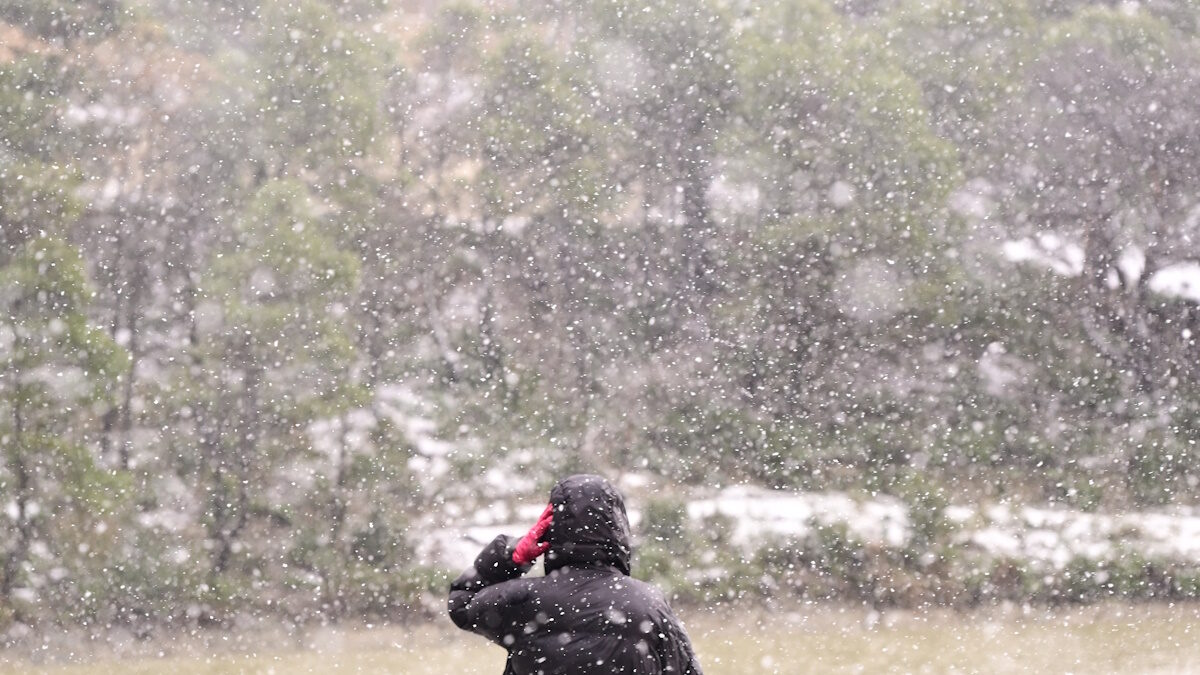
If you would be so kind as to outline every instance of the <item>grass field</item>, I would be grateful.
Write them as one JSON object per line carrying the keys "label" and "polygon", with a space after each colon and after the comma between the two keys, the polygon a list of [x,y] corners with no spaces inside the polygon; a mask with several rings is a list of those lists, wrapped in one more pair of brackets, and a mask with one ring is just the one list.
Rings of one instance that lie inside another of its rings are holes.
{"label": "grass field", "polygon": [[[966,614],[945,611],[876,613],[858,608],[799,606],[781,610],[723,610],[685,615],[707,675],[831,673],[971,673],[1043,672],[1066,673],[1200,673],[1200,605],[1108,605],[1054,610],[995,609]],[[160,644],[113,639],[101,645],[67,648],[62,640],[31,651],[0,653],[0,673],[42,673],[60,675],[119,673],[185,675],[249,673],[360,673],[422,675],[497,675],[503,670],[503,650],[439,622],[417,627],[347,627],[313,630],[301,638],[274,636],[269,631],[187,638]]]}

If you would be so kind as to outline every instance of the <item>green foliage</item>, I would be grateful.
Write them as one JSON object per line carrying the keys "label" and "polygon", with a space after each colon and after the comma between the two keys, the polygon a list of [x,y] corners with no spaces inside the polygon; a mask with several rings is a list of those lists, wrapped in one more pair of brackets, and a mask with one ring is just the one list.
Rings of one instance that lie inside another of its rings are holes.
{"label": "green foliage", "polygon": [[81,205],[76,193],[81,183],[79,172],[72,166],[56,161],[53,155],[59,147],[61,133],[54,104],[67,79],[67,70],[58,58],[27,56],[9,63],[0,63],[0,196],[0,266],[29,239],[40,234],[62,235],[65,226],[75,221],[81,213]]}
{"label": "green foliage", "polygon": [[1050,32],[1049,44],[1052,48],[1082,42],[1096,48],[1133,58],[1141,66],[1149,70],[1157,70],[1170,67],[1170,54],[1173,50],[1172,43],[1177,38],[1169,24],[1146,13],[1129,14],[1110,7],[1095,6],[1086,8],[1073,15],[1067,20],[1054,26]]}
{"label": "green foliage", "polygon": [[122,0],[90,0],[83,2],[72,0],[11,0],[0,6],[0,19],[22,27],[41,37],[49,39],[71,40],[83,38],[93,40],[110,35],[120,28],[127,15]]}
{"label": "green foliage", "polygon": [[[84,312],[91,297],[79,252],[63,241],[44,236],[25,241],[7,261],[0,261],[0,354],[0,437],[4,461],[0,469],[0,487],[15,507],[15,515],[5,523],[5,544],[0,550],[0,606],[13,602],[12,590],[29,584],[36,587],[44,583],[43,562],[29,557],[35,540],[51,541],[57,553],[73,559],[81,549],[69,546],[74,529],[94,527],[120,499],[121,478],[99,468],[85,438],[97,405],[110,395],[112,379],[128,367],[127,355],[105,333],[91,327]],[[24,617],[33,610],[17,606],[17,614]]]}
{"label": "green foliage", "polygon": [[1034,15],[1026,0],[1000,2],[979,0],[941,0],[937,2],[912,1],[900,3],[887,14],[887,44],[896,61],[920,86],[936,127],[957,146],[963,159],[974,159],[969,143],[984,136],[991,117],[1002,109],[1013,88],[1021,86],[1024,61],[1036,46],[1038,32]]}
{"label": "green foliage", "polygon": [[657,547],[673,555],[682,555],[692,548],[690,539],[686,504],[681,501],[668,498],[649,500],[644,507],[641,532],[643,538]]}
{"label": "green foliage", "polygon": [[0,189],[6,197],[0,208],[0,246],[5,247],[0,253],[1,263],[9,251],[15,250],[28,239],[43,233],[57,231],[60,223],[75,221],[80,212],[80,204],[74,193],[79,184],[78,176],[68,169],[42,163],[36,160],[28,160],[18,163],[0,165]]}
{"label": "green foliage", "polygon": [[[744,99],[744,136],[757,154],[755,166],[770,166],[772,171],[789,178],[774,185],[767,201],[782,218],[837,223],[823,232],[849,254],[882,250],[915,269],[924,269],[935,223],[933,216],[959,175],[952,147],[934,134],[918,88],[870,33],[852,30],[824,2],[801,0],[765,10],[755,23],[756,29],[745,34],[738,64],[740,79],[748,84]],[[814,196],[798,201],[798,187]],[[801,33],[781,39],[780,32],[797,30]],[[805,204],[799,212],[793,204]]]}
{"label": "green foliage", "polygon": [[360,563],[370,568],[385,570],[401,568],[406,560],[409,548],[404,536],[404,529],[394,522],[389,523],[383,521],[385,513],[376,511],[365,526],[353,534],[350,550],[350,555]]}
{"label": "green foliage", "polygon": [[300,184],[282,180],[263,186],[249,205],[239,225],[237,250],[217,263],[208,293],[223,306],[222,349],[239,350],[247,365],[254,367],[272,366],[277,375],[293,378],[288,386],[278,386],[279,413],[287,411],[301,419],[311,419],[358,400],[347,370],[354,346],[338,315],[345,312],[359,275],[359,262],[350,254],[339,250],[321,231],[320,223],[311,216],[312,205]]}
{"label": "green foliage", "polygon": [[[198,342],[193,356],[198,365],[187,385],[196,409],[202,456],[196,465],[206,506],[203,521],[214,548],[210,583],[216,589],[221,575],[235,565],[262,566],[249,557],[257,553],[241,541],[252,529],[290,526],[289,507],[327,509],[337,505],[351,460],[343,444],[333,463],[322,463],[315,491],[295,503],[275,504],[248,487],[276,479],[273,469],[283,462],[313,462],[318,460],[307,432],[314,420],[337,418],[354,406],[364,405],[367,393],[354,371],[355,343],[342,318],[359,281],[359,264],[353,255],[339,250],[323,231],[305,187],[294,181],[275,181],[264,185],[247,205],[236,227],[237,243],[218,259],[204,288],[213,323]],[[304,533],[311,544],[323,536],[311,527]],[[325,565],[324,560],[311,560],[310,566]]]}
{"label": "green foliage", "polygon": [[0,271],[0,298],[6,320],[1,326],[5,329],[2,371],[28,376],[44,366],[77,367],[84,376],[83,387],[61,387],[42,376],[13,378],[8,381],[6,391],[20,397],[22,403],[32,406],[57,395],[94,400],[106,392],[105,378],[110,378],[127,367],[126,355],[107,335],[89,326],[84,312],[91,293],[84,276],[83,263],[79,252],[61,240],[48,237],[40,237],[27,242]]}
{"label": "green foliage", "polygon": [[926,474],[913,471],[904,473],[891,490],[908,506],[909,524],[911,530],[910,547],[917,552],[933,550],[947,542],[953,531],[953,525],[944,512],[949,503],[945,488],[928,478]]}
{"label": "green foliage", "polygon": [[0,152],[44,160],[58,145],[58,135],[63,131],[59,122],[57,106],[73,71],[60,57],[30,54],[6,63],[0,63],[0,114]]}
{"label": "green foliage", "polygon": [[255,74],[255,81],[261,83],[260,104],[266,147],[273,161],[282,166],[310,169],[366,154],[377,141],[380,128],[380,103],[384,64],[376,48],[340,21],[327,5],[316,0],[293,2],[267,0],[259,11],[260,41],[262,69]]}
{"label": "green foliage", "polygon": [[1194,488],[1197,478],[1196,468],[1200,455],[1195,444],[1170,434],[1155,433],[1137,442],[1131,450],[1126,477],[1130,491],[1138,503],[1146,505],[1160,505],[1171,502],[1177,494],[1185,493]]}
{"label": "green foliage", "polygon": [[536,40],[515,36],[504,38],[488,52],[480,68],[485,84],[479,98],[492,103],[483,109],[475,123],[476,134],[468,142],[479,149],[485,166],[481,171],[481,210],[490,217],[543,214],[581,224],[607,201],[602,130],[587,113],[591,105],[586,94],[587,83],[571,62],[561,64],[561,57]]}

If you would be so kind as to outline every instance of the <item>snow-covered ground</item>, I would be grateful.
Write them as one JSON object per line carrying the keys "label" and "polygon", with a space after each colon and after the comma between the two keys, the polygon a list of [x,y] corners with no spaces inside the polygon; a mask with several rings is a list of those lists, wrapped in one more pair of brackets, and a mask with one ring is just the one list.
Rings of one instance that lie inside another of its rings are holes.
{"label": "snow-covered ground", "polygon": [[[1131,512],[1116,514],[1092,513],[1049,506],[996,504],[971,505],[955,504],[944,510],[954,541],[987,558],[1009,558],[1060,569],[1074,559],[1112,560],[1134,552],[1144,557],[1200,564],[1200,509],[1180,507],[1168,510]],[[730,542],[749,553],[772,541],[802,540],[819,527],[841,525],[855,539],[878,546],[903,547],[911,537],[909,508],[899,500],[889,496],[861,497],[839,492],[801,492],[737,485],[714,491],[680,494],[665,493],[652,476],[626,473],[619,481],[626,494],[636,537],[645,503],[666,494],[681,500],[691,526],[699,532],[717,517],[729,528]],[[457,490],[448,491],[433,512],[419,514],[409,526],[419,563],[450,570],[468,567],[478,551],[498,533],[521,535],[540,513],[543,506],[537,498],[522,496],[534,493],[535,478],[502,467],[530,464],[529,452],[517,450],[509,457],[515,461],[488,469]],[[447,478],[455,445],[437,438],[429,403],[407,387],[399,384],[381,388],[374,409],[402,430],[414,450],[409,469],[435,480]],[[351,446],[361,445],[372,420],[365,410],[348,416]],[[332,445],[340,430],[331,420],[328,425],[313,425],[314,444],[319,450]]]}
{"label": "snow-covered ground", "polygon": [[[944,513],[952,527],[954,540],[986,557],[1015,559],[1060,569],[1077,557],[1108,561],[1133,552],[1149,558],[1200,564],[1200,509],[1191,508],[1111,514],[1091,513],[1054,507],[994,505],[951,505]],[[749,552],[771,541],[802,539],[819,526],[842,524],[856,539],[880,546],[901,547],[911,535],[908,507],[892,497],[856,498],[846,493],[785,491],[734,485],[712,494],[685,500],[687,516],[697,530],[716,515],[730,523],[731,542]],[[420,562],[452,570],[468,567],[480,548],[499,533],[521,535],[537,517],[543,507],[535,501],[515,507],[500,499],[415,536]],[[630,497],[630,517],[636,533],[641,517],[640,499]]]}
{"label": "snow-covered ground", "polygon": [[909,535],[908,511],[900,501],[887,497],[859,501],[839,492],[791,492],[744,486],[734,486],[723,490],[713,497],[687,501],[687,513],[693,524],[699,525],[715,515],[732,521],[732,543],[751,551],[768,539],[781,537],[799,539],[809,535],[815,527],[842,524],[846,526],[849,533],[862,541],[895,547],[904,545]]}
{"label": "snow-covered ground", "polygon": [[432,419],[431,404],[408,387],[401,384],[382,386],[376,395],[376,405],[380,414],[387,418],[403,432],[415,451],[415,455],[409,462],[409,469],[419,474],[432,477],[442,477],[449,469],[448,456],[453,449],[453,445],[435,437],[436,424]]}
{"label": "snow-covered ground", "polygon": [[1082,557],[1098,560],[1111,560],[1134,553],[1147,557],[1200,564],[1200,509],[1180,508],[1168,511],[1145,511],[1120,514],[1087,513],[1073,510],[1030,506],[1014,508],[1002,504],[983,507],[955,506],[947,509],[947,517],[961,527],[956,536],[958,540],[994,557],[1005,557],[1044,563],[1059,569],[1075,558]]}

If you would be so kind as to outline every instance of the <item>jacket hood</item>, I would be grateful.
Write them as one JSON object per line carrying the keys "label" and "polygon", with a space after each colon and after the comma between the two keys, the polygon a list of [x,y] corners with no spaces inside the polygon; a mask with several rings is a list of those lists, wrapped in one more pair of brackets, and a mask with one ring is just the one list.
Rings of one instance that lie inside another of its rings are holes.
{"label": "jacket hood", "polygon": [[613,485],[602,476],[580,474],[568,477],[556,485],[551,492],[550,503],[554,509],[553,522],[545,539],[551,544],[545,560],[546,573],[565,566],[613,566],[628,576],[631,571],[631,532],[623,498]]}

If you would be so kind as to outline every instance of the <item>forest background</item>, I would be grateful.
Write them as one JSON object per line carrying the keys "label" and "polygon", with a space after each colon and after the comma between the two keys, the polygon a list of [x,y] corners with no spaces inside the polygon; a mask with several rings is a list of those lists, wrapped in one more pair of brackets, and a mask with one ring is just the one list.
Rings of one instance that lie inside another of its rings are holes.
{"label": "forest background", "polygon": [[[0,18],[0,625],[160,626],[222,623],[241,612],[300,620],[361,616],[403,619],[434,611],[447,573],[414,555],[424,514],[461,512],[498,494],[540,498],[557,477],[579,470],[658,477],[667,486],[752,485],[897,497],[912,509],[913,537],[899,549],[870,552],[839,529],[801,547],[775,546],[738,559],[736,580],[705,585],[687,576],[696,538],[669,492],[649,502],[643,571],[692,600],[785,592],[761,581],[764,569],[816,571],[796,592],[891,602],[977,602],[992,597],[1086,599],[1108,594],[1196,597],[1200,574],[1135,558],[1123,569],[1044,582],[1016,564],[965,573],[942,512],[950,501],[1001,500],[1108,511],[1191,504],[1200,480],[1200,9],[1186,0],[805,0],[436,2],[371,0],[5,0]],[[721,550],[719,526],[706,546]]]}

